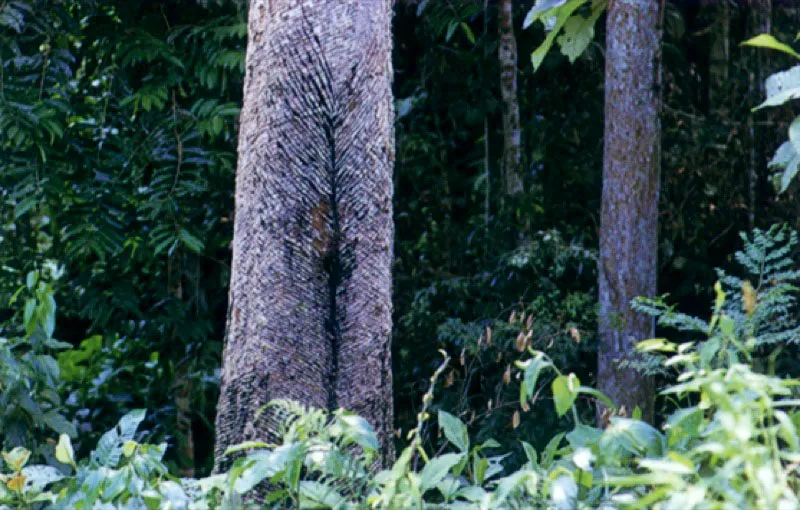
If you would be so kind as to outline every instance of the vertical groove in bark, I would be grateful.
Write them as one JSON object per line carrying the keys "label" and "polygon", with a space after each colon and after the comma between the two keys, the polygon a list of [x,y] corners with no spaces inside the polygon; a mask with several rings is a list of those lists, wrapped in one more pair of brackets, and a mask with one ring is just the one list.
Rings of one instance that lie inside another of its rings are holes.
{"label": "vertical groove in bark", "polygon": [[[756,113],[750,111],[748,115],[748,131],[750,142],[750,155],[748,169],[748,222],[750,230],[755,227],[757,203],[757,192],[761,176],[765,175],[767,160],[764,130],[756,126]],[[767,63],[769,58],[767,51],[760,49],[753,49],[751,62],[749,66],[749,84],[748,91],[749,97],[759,101],[765,97],[765,84]],[[750,37],[763,33],[770,33],[771,29],[772,9],[772,0],[748,0],[750,24]],[[764,115],[764,111],[758,114]]]}
{"label": "vertical groove in bark", "polygon": [[634,313],[630,308],[630,300],[637,296],[652,296],[656,293],[658,208],[660,171],[660,119],[661,43],[663,3],[637,0],[611,0],[608,11],[606,45],[604,155],[601,224],[600,229],[598,386],[619,406],[624,406],[629,413],[636,406],[642,408],[644,419],[653,420],[653,381],[632,369],[618,367],[619,359],[630,359],[636,343],[654,335],[654,322],[650,317]]}
{"label": "vertical groove in bark", "polygon": [[244,103],[241,119],[229,315],[218,414],[215,470],[224,469],[228,463],[222,455],[228,446],[250,439],[272,440],[281,417],[272,412],[263,413],[256,423],[254,416],[270,399],[286,398],[319,408],[347,408],[367,418],[378,431],[384,462],[392,457],[391,313],[393,114],[391,87],[391,0],[252,0],[250,7]]}
{"label": "vertical groove in bark", "polygon": [[501,96],[503,107],[503,127],[504,133],[503,172],[506,195],[514,195],[523,192],[523,185],[521,163],[521,134],[519,106],[517,91],[517,48],[513,25],[513,0],[500,0],[498,8],[499,13],[498,20],[499,37],[498,56],[501,72]]}

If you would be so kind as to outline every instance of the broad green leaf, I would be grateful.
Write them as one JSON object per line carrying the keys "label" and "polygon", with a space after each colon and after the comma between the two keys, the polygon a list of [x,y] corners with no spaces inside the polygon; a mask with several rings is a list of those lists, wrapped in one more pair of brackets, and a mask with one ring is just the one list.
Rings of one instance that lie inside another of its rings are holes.
{"label": "broad green leaf", "polygon": [[472,465],[474,479],[477,484],[481,485],[484,483],[489,466],[489,460],[477,455],[473,459],[473,467]]}
{"label": "broad green leaf", "polygon": [[534,468],[538,468],[538,455],[534,447],[527,442],[522,441],[522,445],[528,461]]}
{"label": "broad green leaf", "polygon": [[243,470],[241,474],[236,480],[234,486],[234,490],[240,494],[244,494],[248,492],[261,482],[274,475],[277,471],[274,466],[267,462],[256,462]]}
{"label": "broad green leaf", "polygon": [[531,54],[531,59],[534,70],[538,70],[546,55],[564,25],[573,13],[584,4],[588,0],[571,0],[556,11],[556,21],[553,29],[549,31],[544,42]]}
{"label": "broad green leaf", "polygon": [[563,34],[557,38],[561,53],[568,57],[569,61],[572,63],[585,51],[594,38],[594,26],[597,20],[606,8],[606,1],[595,1],[590,16],[586,18],[578,14],[570,17],[564,25],[563,30]]}
{"label": "broad green leaf", "polygon": [[795,150],[794,145],[788,141],[782,144],[778,149],[769,164],[769,168],[776,168],[784,170],[780,177],[779,190],[782,193],[786,191],[800,168],[800,154]]}
{"label": "broad green leaf", "polygon": [[42,419],[45,424],[55,432],[61,434],[66,434],[72,437],[77,437],[77,430],[73,423],[69,421],[57,411],[51,410],[44,414]]}
{"label": "broad green leaf", "polygon": [[800,115],[791,123],[789,130],[789,139],[795,152],[796,153],[800,153]]}
{"label": "broad green leaf", "polygon": [[580,381],[573,373],[568,376],[561,375],[552,382],[552,392],[555,406],[558,416],[564,416],[571,409],[578,394],[578,390],[580,386]]}
{"label": "broad green leaf", "polygon": [[13,449],[9,452],[2,452],[2,455],[9,469],[14,472],[20,471],[25,465],[30,457],[31,451],[19,446]]}
{"label": "broad green leaf", "polygon": [[467,452],[469,449],[469,438],[466,425],[453,415],[442,410],[438,411],[438,423],[448,441],[455,446],[462,452]]}
{"label": "broad green leaf", "polygon": [[31,465],[23,468],[22,473],[26,479],[26,491],[37,492],[44,490],[46,486],[52,483],[63,479],[64,475],[56,468],[52,466],[42,465]]}
{"label": "broad green leaf", "polygon": [[780,51],[790,55],[800,60],[800,55],[792,48],[788,45],[779,41],[773,36],[769,34],[761,34],[740,44],[747,46],[757,47],[771,49]]}
{"label": "broad green leaf", "polygon": [[537,0],[534,6],[528,12],[523,22],[523,29],[527,29],[536,21],[547,15],[547,11],[557,8],[565,4],[568,0]]}
{"label": "broad green leaf", "polygon": [[375,452],[379,449],[379,443],[375,432],[371,424],[365,419],[351,412],[345,412],[337,416],[344,426],[345,436],[363,448]]}
{"label": "broad green leaf", "polygon": [[31,271],[27,273],[26,278],[26,285],[29,290],[33,290],[37,280],[38,280],[38,276],[36,272],[32,271]]}
{"label": "broad green leaf", "polygon": [[581,424],[576,426],[573,430],[566,434],[566,439],[573,448],[587,447],[595,444],[603,434],[603,430],[583,424]]}
{"label": "broad green leaf", "polygon": [[542,453],[541,458],[541,465],[546,468],[550,466],[550,465],[554,460],[559,447],[566,433],[560,432],[553,437],[548,443]]}
{"label": "broad green leaf", "polygon": [[767,99],[761,104],[754,109],[757,110],[765,107],[781,105],[800,96],[800,66],[795,66],[785,71],[775,73],[768,77],[765,84]]}
{"label": "broad green leaf", "polygon": [[147,411],[143,409],[136,409],[131,411],[121,418],[119,423],[120,435],[123,440],[128,441],[133,439],[140,424],[144,419]]}
{"label": "broad green leaf", "polygon": [[466,455],[463,453],[451,453],[431,458],[419,474],[420,478],[420,488],[424,491],[431,489],[441,482],[454,466],[461,462]]}
{"label": "broad green leaf", "polygon": [[460,497],[470,502],[477,503],[485,499],[487,493],[483,488],[475,486],[463,486],[456,492],[455,496]]}
{"label": "broad green leaf", "polygon": [[119,436],[115,428],[108,431],[101,437],[93,454],[92,458],[98,465],[108,467],[116,467],[121,457],[121,448],[116,447],[119,441]]}
{"label": "broad green leaf", "polygon": [[55,457],[59,462],[75,467],[74,452],[70,438],[67,434],[62,433],[59,437],[59,441],[55,449]]}
{"label": "broad green leaf", "polygon": [[164,503],[169,503],[169,508],[186,508],[191,501],[181,485],[174,481],[170,480],[165,480],[158,484],[158,493],[162,496],[165,501],[160,502],[163,508],[165,507]]}
{"label": "broad green leaf", "polygon": [[131,457],[135,453],[138,443],[134,441],[128,440],[123,443],[123,447],[122,452],[125,457]]}
{"label": "broad green leaf", "polygon": [[503,507],[502,505],[507,499],[511,495],[520,488],[524,487],[530,495],[535,495],[537,487],[538,477],[533,471],[520,470],[498,480],[497,487],[493,496],[492,503],[496,507]]}
{"label": "broad green leaf", "polygon": [[340,508],[345,505],[346,499],[333,487],[325,483],[314,481],[302,481],[300,484],[300,508]]}
{"label": "broad green leaf", "polygon": [[26,333],[30,335],[33,333],[36,327],[35,312],[36,312],[37,304],[34,299],[27,299],[26,302],[23,315],[23,321]]}
{"label": "broad green leaf", "polygon": [[542,369],[549,367],[551,364],[545,358],[542,352],[536,354],[534,358],[531,359],[525,368],[523,384],[525,388],[526,394],[529,397],[535,395],[536,385],[537,381]]}

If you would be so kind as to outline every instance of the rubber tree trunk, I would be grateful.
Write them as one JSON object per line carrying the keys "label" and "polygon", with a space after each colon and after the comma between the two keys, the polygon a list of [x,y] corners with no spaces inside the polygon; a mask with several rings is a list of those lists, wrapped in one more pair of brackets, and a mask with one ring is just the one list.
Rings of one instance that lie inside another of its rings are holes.
{"label": "rubber tree trunk", "polygon": [[230,462],[222,456],[227,447],[251,439],[272,440],[281,417],[270,411],[254,417],[272,398],[292,399],[307,405],[333,410],[342,407],[366,417],[378,431],[384,463],[392,457],[391,318],[391,271],[393,243],[392,174],[394,143],[391,80],[391,0],[254,0],[250,3],[244,103],[240,123],[232,268],[227,336],[224,350],[220,400],[218,406],[215,470],[224,469]]}
{"label": "rubber tree trunk", "polygon": [[523,184],[521,162],[522,155],[519,104],[517,89],[517,59],[518,55],[513,24],[513,0],[500,0],[498,7],[498,22],[499,36],[498,55],[501,73],[500,86],[503,111],[503,131],[504,137],[503,160],[503,171],[505,194],[511,196],[521,193],[524,189]]}
{"label": "rubber tree trunk", "polygon": [[656,293],[658,212],[660,168],[660,62],[662,5],[655,1],[627,0],[612,0],[609,5],[607,23],[605,79],[605,112],[603,180],[600,233],[598,386],[619,406],[624,406],[629,413],[637,406],[642,410],[644,419],[653,420],[653,381],[633,369],[620,367],[618,361],[632,358],[636,342],[652,337],[654,333],[654,321],[650,317],[634,313],[630,307],[630,301],[637,296],[652,296]]}

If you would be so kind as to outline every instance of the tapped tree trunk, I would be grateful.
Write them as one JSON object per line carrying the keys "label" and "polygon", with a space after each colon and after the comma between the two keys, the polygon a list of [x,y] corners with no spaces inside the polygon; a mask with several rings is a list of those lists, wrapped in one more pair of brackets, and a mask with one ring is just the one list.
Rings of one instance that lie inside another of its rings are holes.
{"label": "tapped tree trunk", "polygon": [[513,24],[513,0],[500,0],[498,8],[499,12],[498,26],[499,30],[499,38],[498,55],[501,72],[501,94],[503,109],[503,131],[504,137],[503,160],[503,172],[505,191],[506,195],[513,196],[523,191],[521,160],[522,155],[519,104],[517,92],[517,48]]}
{"label": "tapped tree trunk", "polygon": [[393,115],[391,84],[391,0],[252,0],[250,4],[244,104],[240,121],[233,254],[228,323],[217,421],[216,470],[224,469],[230,461],[223,456],[227,447],[250,439],[273,440],[281,417],[269,410],[255,417],[272,398],[290,399],[319,408],[352,410],[369,420],[378,432],[383,463],[392,458],[391,318]]}
{"label": "tapped tree trunk", "polygon": [[652,296],[656,293],[658,212],[660,167],[660,74],[661,22],[664,2],[633,0],[610,0],[607,22],[605,81],[605,116],[603,181],[600,234],[598,388],[629,413],[638,406],[647,420],[652,420],[654,391],[652,381],[633,369],[620,367],[619,360],[631,359],[636,342],[652,337],[654,331],[653,318],[632,312],[629,301],[638,296]]}

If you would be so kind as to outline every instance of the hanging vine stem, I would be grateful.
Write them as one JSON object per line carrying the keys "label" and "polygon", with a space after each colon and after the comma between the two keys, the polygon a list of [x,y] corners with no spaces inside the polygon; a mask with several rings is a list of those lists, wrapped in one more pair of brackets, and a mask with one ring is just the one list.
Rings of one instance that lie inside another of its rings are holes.
{"label": "hanging vine stem", "polygon": [[448,365],[451,358],[444,350],[439,350],[444,359],[434,372],[430,379],[429,387],[422,400],[423,404],[422,408],[417,415],[417,424],[415,428],[409,431],[407,438],[411,441],[409,446],[414,452],[415,457],[414,464],[414,470],[417,471],[417,464],[420,457],[427,463],[429,459],[422,445],[421,432],[425,422],[429,419],[429,409],[434,396],[434,391],[437,381]]}
{"label": "hanging vine stem", "polygon": [[39,100],[41,101],[43,97],[44,85],[45,80],[49,63],[49,57],[51,49],[49,39],[44,43],[45,49],[44,59],[40,81],[39,94]]}
{"label": "hanging vine stem", "polygon": [[173,126],[173,132],[176,139],[177,147],[177,156],[178,156],[174,178],[172,186],[170,190],[170,195],[173,195],[178,183],[179,178],[183,161],[183,144],[181,135],[177,127],[177,104],[175,92],[173,89],[172,96]]}

